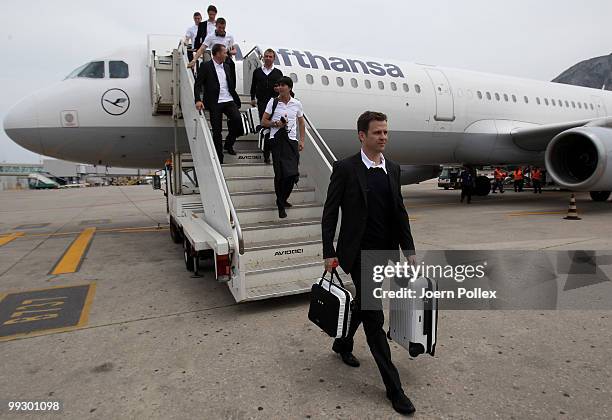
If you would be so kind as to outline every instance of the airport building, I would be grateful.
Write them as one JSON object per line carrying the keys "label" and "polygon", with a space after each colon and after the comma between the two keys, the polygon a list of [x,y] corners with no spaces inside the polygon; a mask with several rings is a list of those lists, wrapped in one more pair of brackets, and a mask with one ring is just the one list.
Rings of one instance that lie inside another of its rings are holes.
{"label": "airport building", "polygon": [[152,174],[150,169],[118,168],[105,167],[71,162],[53,159],[44,159],[40,164],[27,163],[0,163],[0,190],[28,189],[33,182],[48,182],[47,179],[60,185],[82,184],[95,185],[108,185],[118,182],[130,182]]}

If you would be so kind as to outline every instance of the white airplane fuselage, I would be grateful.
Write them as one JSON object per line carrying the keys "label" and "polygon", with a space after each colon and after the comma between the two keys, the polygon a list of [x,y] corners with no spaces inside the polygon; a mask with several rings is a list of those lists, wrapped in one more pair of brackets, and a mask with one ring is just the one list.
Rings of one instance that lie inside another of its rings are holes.
{"label": "white airplane fuselage", "polygon": [[[591,119],[608,115],[612,112],[612,93],[601,90],[390,60],[277,48],[278,68],[295,79],[294,92],[303,104],[306,113],[339,159],[359,150],[356,128],[357,117],[365,110],[383,111],[388,116],[390,132],[385,155],[403,165],[435,165],[447,163],[486,164],[544,164],[544,150],[532,151],[519,147],[507,134],[515,128]],[[121,50],[103,59],[106,70],[104,78],[68,78],[23,100],[10,111],[4,122],[5,131],[15,142],[34,152],[71,161],[119,167],[160,168],[175,148],[174,125],[170,115],[152,115],[149,69],[149,51],[145,47]],[[108,63],[113,60],[122,60],[129,65],[129,78],[109,78]],[[112,104],[104,94],[113,89],[120,89],[130,98],[124,104]],[[244,94],[242,61],[236,61],[237,91]],[[178,147],[181,152],[189,152],[185,131],[178,130]],[[66,113],[74,115],[67,121]]]}

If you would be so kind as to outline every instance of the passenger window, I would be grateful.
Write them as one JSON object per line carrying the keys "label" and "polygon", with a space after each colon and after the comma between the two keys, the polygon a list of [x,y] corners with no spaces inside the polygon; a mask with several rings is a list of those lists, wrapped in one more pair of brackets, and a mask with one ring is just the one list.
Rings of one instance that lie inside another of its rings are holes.
{"label": "passenger window", "polygon": [[569,103],[566,99],[565,102],[565,106],[569,108]]}
{"label": "passenger window", "polygon": [[306,78],[307,83],[312,85],[314,83],[314,79],[312,75],[307,73]]}
{"label": "passenger window", "polygon": [[504,99],[507,103],[509,99],[507,94],[502,95],[504,96]]}
{"label": "passenger window", "polygon": [[296,73],[290,73],[290,77],[294,83],[297,83],[298,81],[298,77]]}
{"label": "passenger window", "polygon": [[403,89],[405,92],[409,92],[409,87],[407,83],[403,83]]}
{"label": "passenger window", "polygon": [[497,93],[495,93],[495,97],[497,101],[500,101],[500,95]]}
{"label": "passenger window", "polygon": [[486,96],[488,100],[491,100],[492,99],[491,94],[490,92],[486,92]]}
{"label": "passenger window", "polygon": [[576,104],[575,101],[572,101],[571,104],[572,104],[572,108],[576,108]]}
{"label": "passenger window", "polygon": [[105,76],[104,65],[104,61],[95,61],[88,64],[78,73],[76,77],[91,78],[104,78]]}
{"label": "passenger window", "polygon": [[591,109],[593,109],[593,104],[591,104]]}
{"label": "passenger window", "polygon": [[419,94],[421,93],[421,88],[419,84],[415,84],[414,88],[415,88],[416,93]]}
{"label": "passenger window", "polygon": [[587,103],[584,103],[584,109],[587,109],[588,111],[588,107]]}
{"label": "passenger window", "polygon": [[553,98],[552,100],[551,98],[552,106],[556,106],[556,102]]}
{"label": "passenger window", "polygon": [[536,97],[536,101],[539,106],[541,103],[540,98],[538,97]]}
{"label": "passenger window", "polygon": [[517,101],[517,99],[515,95],[513,93],[512,98],[512,100],[515,104]]}
{"label": "passenger window", "polygon": [[524,96],[524,101],[527,105],[529,102],[529,100],[527,96]]}
{"label": "passenger window", "polygon": [[483,99],[483,96],[481,91],[477,91],[477,95],[478,99]]}
{"label": "passenger window", "polygon": [[110,78],[129,78],[129,71],[127,63],[120,61],[109,61],[109,72]]}
{"label": "passenger window", "polygon": [[355,78],[351,78],[350,83],[351,81],[351,85],[353,88],[357,88],[358,87],[358,83],[356,79]]}
{"label": "passenger window", "polygon": [[397,90],[397,86],[395,82],[391,82],[390,85],[392,91],[396,91]]}
{"label": "passenger window", "polygon": [[559,100],[558,103],[560,107],[563,107],[563,101],[561,100]]}
{"label": "passenger window", "polygon": [[384,88],[384,82],[380,81],[378,81],[378,85],[379,89],[383,90]]}
{"label": "passenger window", "polygon": [[549,102],[547,98],[544,98],[545,105],[548,106],[549,104]]}
{"label": "passenger window", "polygon": [[371,84],[370,80],[366,80],[365,79],[364,84],[367,89],[371,89]]}
{"label": "passenger window", "polygon": [[321,78],[322,84],[326,86],[329,85],[329,80],[327,76],[323,75]]}
{"label": "passenger window", "polygon": [[337,84],[339,87],[343,87],[344,85],[344,81],[342,77],[338,77],[336,78]]}
{"label": "passenger window", "polygon": [[581,109],[582,109],[582,103],[578,102],[578,108]]}

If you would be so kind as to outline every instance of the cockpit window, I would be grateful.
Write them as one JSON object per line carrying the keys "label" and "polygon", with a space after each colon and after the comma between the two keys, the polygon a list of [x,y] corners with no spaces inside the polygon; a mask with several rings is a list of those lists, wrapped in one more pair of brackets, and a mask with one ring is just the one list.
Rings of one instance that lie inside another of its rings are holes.
{"label": "cockpit window", "polygon": [[110,78],[129,78],[129,71],[127,63],[120,61],[109,61],[109,70]]}
{"label": "cockpit window", "polygon": [[95,61],[86,64],[76,69],[66,77],[69,78],[76,78],[80,77],[85,78],[104,78],[104,61]]}

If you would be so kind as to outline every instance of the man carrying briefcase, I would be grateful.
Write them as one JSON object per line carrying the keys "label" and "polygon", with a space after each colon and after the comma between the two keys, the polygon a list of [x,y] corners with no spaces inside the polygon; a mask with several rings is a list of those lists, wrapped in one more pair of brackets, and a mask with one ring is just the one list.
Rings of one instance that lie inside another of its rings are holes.
{"label": "man carrying briefcase", "polygon": [[[410,230],[408,215],[401,195],[400,166],[382,156],[387,140],[387,115],[377,112],[367,111],[359,117],[357,125],[361,148],[360,152],[334,164],[322,218],[323,255],[325,260],[325,269],[329,271],[338,263],[346,273],[350,273],[357,292],[347,337],[335,339],[332,349],[341,356],[344,363],[353,367],[359,367],[359,362],[353,354],[353,336],[362,322],[368,345],[377,365],[394,409],[401,414],[412,414],[415,409],[408,397],[404,394],[398,372],[391,359],[391,354],[386,334],[383,329],[384,317],[379,299],[371,306],[373,285],[371,266],[375,263],[384,263],[388,261],[362,261],[362,250],[384,251],[393,259],[399,256],[399,247],[403,250],[411,264],[416,264],[415,249]],[[342,209],[342,218],[337,248],[334,250],[334,238],[340,209]],[[369,303],[364,306],[364,299]]]}

